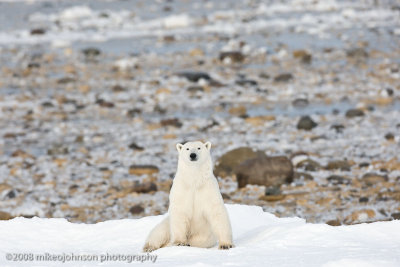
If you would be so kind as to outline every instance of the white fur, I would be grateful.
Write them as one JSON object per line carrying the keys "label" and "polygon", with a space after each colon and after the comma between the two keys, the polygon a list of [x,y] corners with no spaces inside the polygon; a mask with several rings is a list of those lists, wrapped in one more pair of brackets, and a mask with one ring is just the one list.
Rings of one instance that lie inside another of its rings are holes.
{"label": "white fur", "polygon": [[[165,246],[174,245],[187,245],[208,248],[214,246],[218,240],[220,249],[227,249],[233,246],[232,239],[232,232],[228,214],[223,201],[216,178],[213,174],[211,157],[210,153],[211,143],[209,142],[204,143],[197,141],[184,144],[177,144],[176,147],[179,153],[179,157],[177,170],[169,196],[170,204],[167,217],[151,231],[145,243],[143,250],[149,252]],[[196,153],[196,161],[191,161],[190,154]]]}

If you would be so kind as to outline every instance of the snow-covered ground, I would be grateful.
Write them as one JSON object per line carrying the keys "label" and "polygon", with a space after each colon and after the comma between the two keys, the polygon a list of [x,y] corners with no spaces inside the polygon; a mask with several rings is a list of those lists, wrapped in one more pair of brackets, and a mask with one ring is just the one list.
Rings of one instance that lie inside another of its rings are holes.
{"label": "snow-covered ground", "polygon": [[[94,224],[74,224],[62,219],[16,218],[11,221],[0,221],[0,266],[19,266],[23,265],[36,266],[74,266],[97,265],[126,266],[129,262],[138,264],[170,266],[342,266],[400,266],[400,221],[380,222],[347,226],[332,227],[325,224],[310,224],[299,218],[278,218],[256,206],[234,205],[227,205],[233,228],[235,248],[227,251],[221,251],[216,248],[208,249],[189,247],[169,247],[158,250],[150,254],[142,254],[141,249],[147,234],[163,217],[163,215],[135,219],[115,220]],[[73,256],[99,257],[92,261],[61,261]],[[57,260],[49,261],[37,261],[43,254],[45,259],[51,256],[61,257]],[[13,261],[14,257],[25,257],[28,261]],[[133,258],[133,254],[140,257]]]}

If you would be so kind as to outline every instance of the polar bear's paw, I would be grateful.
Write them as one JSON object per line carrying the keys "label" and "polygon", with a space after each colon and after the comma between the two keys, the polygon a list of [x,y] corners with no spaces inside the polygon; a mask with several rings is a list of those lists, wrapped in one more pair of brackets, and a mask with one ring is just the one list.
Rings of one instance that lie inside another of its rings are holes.
{"label": "polar bear's paw", "polygon": [[190,246],[190,244],[189,243],[181,242],[178,242],[174,243],[174,245],[179,246]]}
{"label": "polar bear's paw", "polygon": [[148,244],[146,244],[143,248],[143,252],[151,252],[158,249],[158,248],[155,247]]}
{"label": "polar bear's paw", "polygon": [[233,246],[232,244],[220,244],[219,247],[220,250],[227,250],[234,247]]}

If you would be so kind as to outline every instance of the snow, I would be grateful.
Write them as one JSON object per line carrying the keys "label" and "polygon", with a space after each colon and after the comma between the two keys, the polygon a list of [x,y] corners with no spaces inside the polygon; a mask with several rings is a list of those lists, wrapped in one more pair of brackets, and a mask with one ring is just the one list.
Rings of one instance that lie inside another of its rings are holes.
{"label": "snow", "polygon": [[[216,248],[206,249],[191,247],[169,247],[160,249],[150,254],[141,253],[141,249],[148,233],[165,215],[146,217],[139,219],[112,220],[95,224],[73,224],[64,219],[18,218],[0,223],[0,266],[19,266],[22,262],[6,260],[5,253],[32,253],[36,255],[47,253],[51,255],[98,255],[98,261],[45,261],[30,261],[29,266],[43,266],[110,265],[115,266],[127,264],[129,259],[134,263],[139,260],[148,265],[156,264],[166,266],[294,266],[400,266],[400,221],[377,222],[369,224],[333,227],[325,224],[310,224],[299,218],[278,218],[256,206],[236,205],[227,205],[232,224],[235,248],[224,252]],[[142,256],[132,260],[133,254]]]}

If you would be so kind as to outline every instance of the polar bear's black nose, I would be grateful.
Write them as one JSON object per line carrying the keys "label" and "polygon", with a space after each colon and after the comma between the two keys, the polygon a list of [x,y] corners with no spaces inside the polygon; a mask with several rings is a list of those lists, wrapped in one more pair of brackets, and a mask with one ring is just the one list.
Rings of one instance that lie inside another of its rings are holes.
{"label": "polar bear's black nose", "polygon": [[195,153],[191,153],[190,155],[190,159],[193,160],[195,160],[197,156]]}

